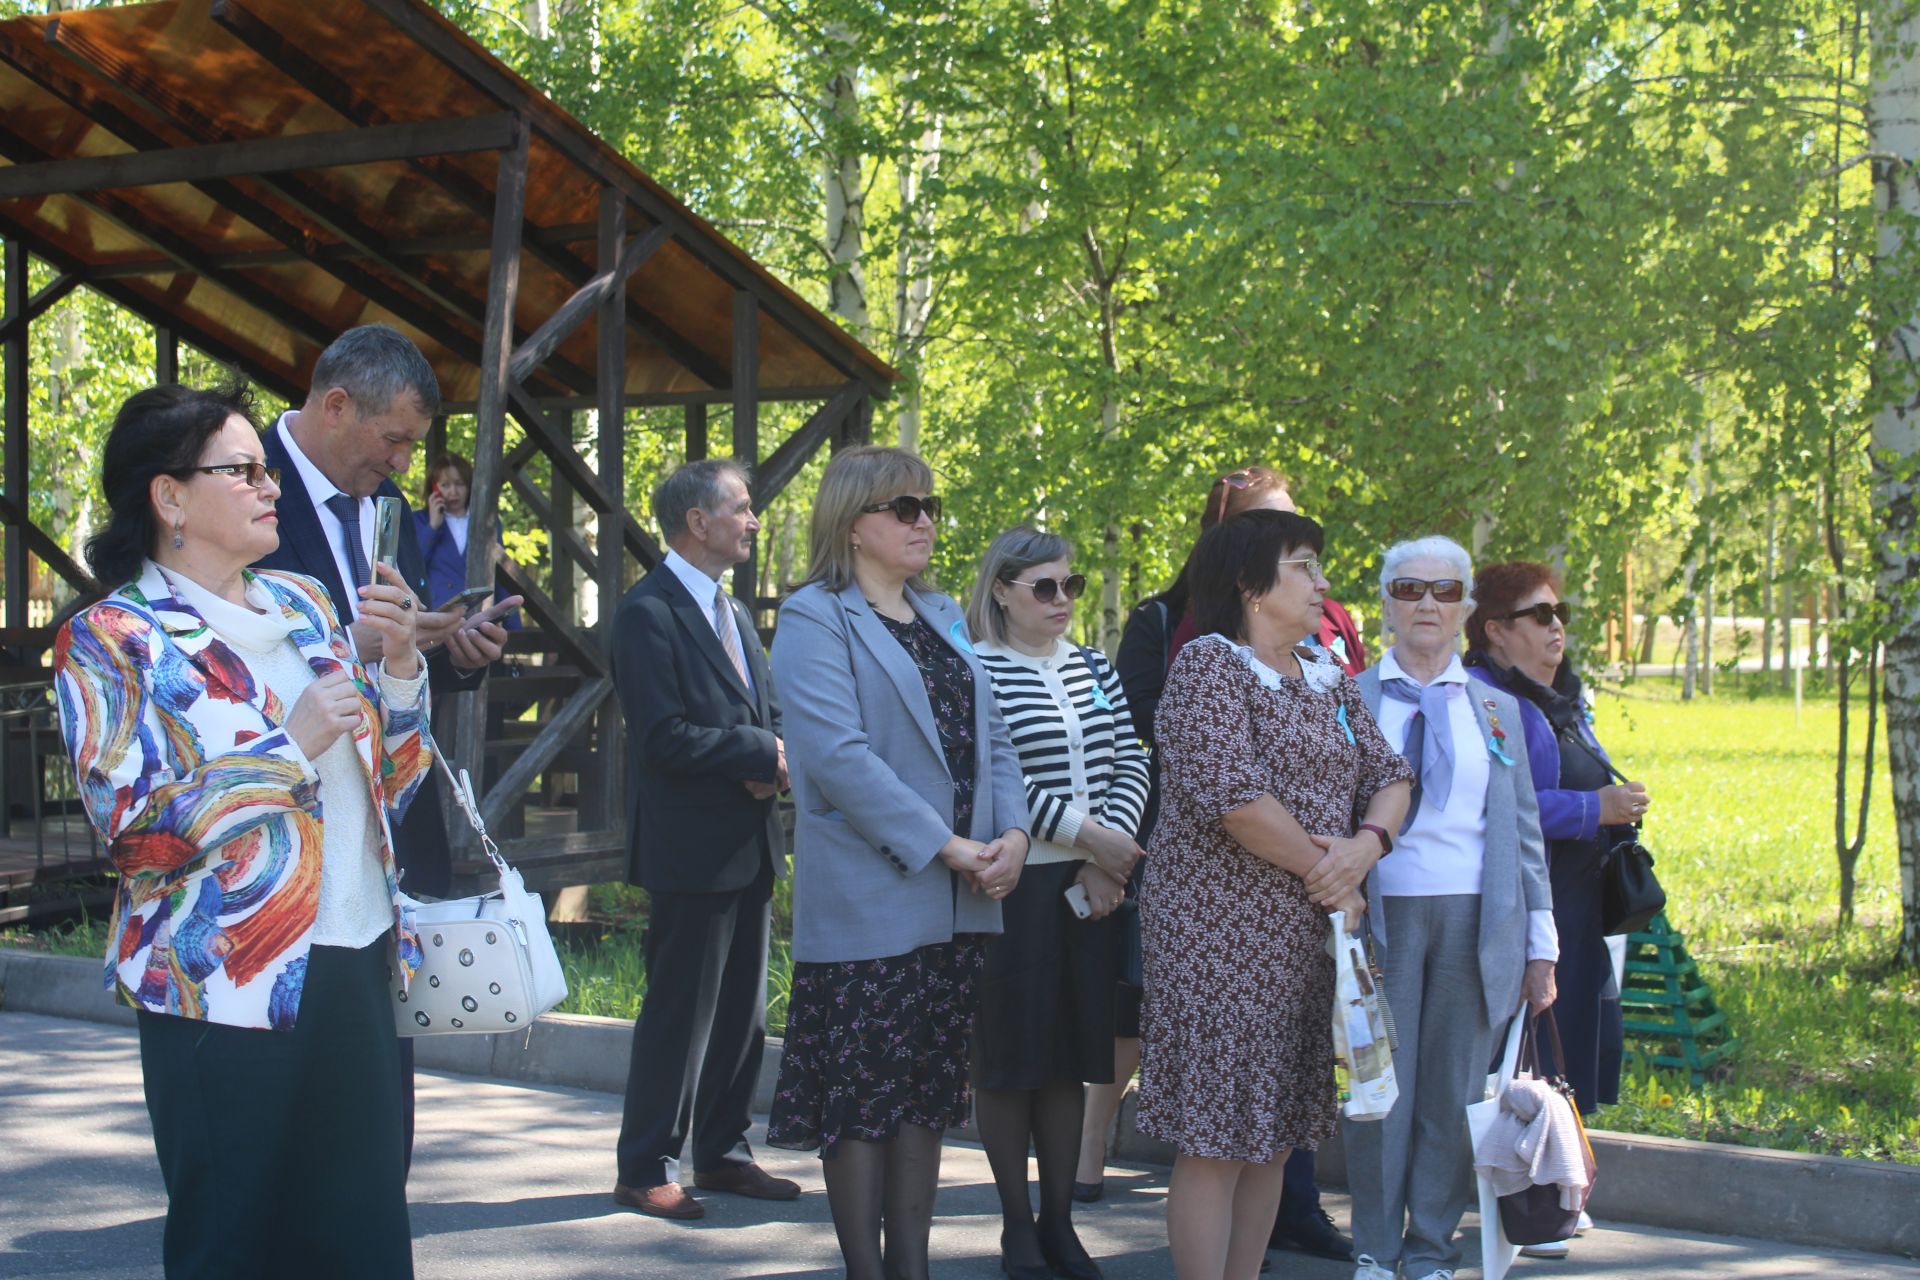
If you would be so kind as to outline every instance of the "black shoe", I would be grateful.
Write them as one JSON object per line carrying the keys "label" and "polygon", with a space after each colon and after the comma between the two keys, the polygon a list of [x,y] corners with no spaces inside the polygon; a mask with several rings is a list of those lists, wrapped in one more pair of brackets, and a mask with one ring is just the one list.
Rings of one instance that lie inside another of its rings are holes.
{"label": "black shoe", "polygon": [[1090,1183],[1073,1181],[1071,1185],[1071,1197],[1075,1202],[1084,1203],[1098,1202],[1104,1196],[1104,1179]]}
{"label": "black shoe", "polygon": [[1043,1264],[1011,1264],[1002,1253],[1000,1260],[1000,1269],[1012,1280],[1052,1280],[1052,1273],[1049,1267]]}
{"label": "black shoe", "polygon": [[1270,1237],[1270,1248],[1294,1250],[1337,1261],[1351,1261],[1353,1257],[1352,1241],[1337,1231],[1329,1215],[1317,1205],[1307,1211],[1294,1211],[1283,1202]]}
{"label": "black shoe", "polygon": [[1041,1251],[1051,1275],[1069,1280],[1104,1280],[1103,1273],[1075,1236],[1070,1233],[1065,1240],[1057,1243],[1043,1234],[1040,1239]]}

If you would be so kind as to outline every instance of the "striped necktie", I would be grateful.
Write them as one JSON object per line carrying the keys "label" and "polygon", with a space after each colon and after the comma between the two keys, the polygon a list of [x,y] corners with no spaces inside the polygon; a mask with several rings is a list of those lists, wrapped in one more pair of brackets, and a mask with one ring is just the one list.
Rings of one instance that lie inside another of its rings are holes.
{"label": "striped necktie", "polygon": [[713,607],[713,622],[720,640],[743,686],[748,685],[747,671],[735,621],[728,604],[725,588],[716,583],[716,591]]}

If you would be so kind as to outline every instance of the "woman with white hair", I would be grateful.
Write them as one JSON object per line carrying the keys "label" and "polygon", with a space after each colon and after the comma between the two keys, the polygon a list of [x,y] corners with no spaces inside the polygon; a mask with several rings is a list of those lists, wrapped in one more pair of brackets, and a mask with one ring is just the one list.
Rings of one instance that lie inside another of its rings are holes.
{"label": "woman with white hair", "polygon": [[1496,1037],[1524,1000],[1537,1012],[1553,1003],[1557,941],[1537,802],[1529,769],[1519,706],[1512,695],[1468,676],[1456,649],[1470,607],[1471,560],[1459,544],[1436,535],[1389,547],[1381,573],[1382,603],[1393,643],[1377,665],[1358,676],[1359,692],[1387,737],[1415,770],[1413,801],[1389,855],[1379,860],[1367,881],[1368,912],[1400,1037],[1394,1059],[1399,1098],[1384,1122],[1349,1123],[1344,1126],[1352,1200],[1357,1280],[1451,1280],[1460,1255],[1453,1241],[1472,1183],[1463,1104],[1477,1100]]}

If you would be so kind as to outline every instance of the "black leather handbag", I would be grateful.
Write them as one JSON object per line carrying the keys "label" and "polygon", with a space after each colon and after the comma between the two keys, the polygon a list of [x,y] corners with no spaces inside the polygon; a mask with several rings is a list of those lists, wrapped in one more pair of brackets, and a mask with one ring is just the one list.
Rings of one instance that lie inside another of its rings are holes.
{"label": "black leather handbag", "polygon": [[[1501,1232],[1510,1244],[1521,1246],[1544,1244],[1572,1238],[1577,1228],[1580,1210],[1562,1208],[1560,1185],[1552,1183],[1536,1183],[1522,1190],[1498,1197]],[[1589,1192],[1595,1170],[1591,1152],[1572,1089],[1563,1075],[1547,1075],[1538,1042],[1538,1027],[1544,1023],[1552,1040],[1555,1064],[1564,1068],[1565,1056],[1551,1008],[1539,1014],[1521,1013],[1528,1020],[1523,1030],[1518,1069],[1545,1081],[1572,1106],[1589,1175]]]}

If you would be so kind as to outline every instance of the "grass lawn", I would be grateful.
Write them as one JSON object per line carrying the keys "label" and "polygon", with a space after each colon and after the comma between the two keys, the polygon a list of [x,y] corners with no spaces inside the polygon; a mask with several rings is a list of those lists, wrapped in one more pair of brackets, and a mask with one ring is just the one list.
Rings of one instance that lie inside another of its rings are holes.
{"label": "grass lawn", "polygon": [[[1624,772],[1648,784],[1656,804],[1644,833],[1670,897],[1668,917],[1683,934],[1741,1043],[1735,1057],[1698,1088],[1678,1074],[1640,1071],[1623,1082],[1623,1102],[1600,1113],[1596,1127],[1920,1163],[1920,975],[1891,968],[1900,908],[1884,748],[1880,746],[1868,842],[1860,863],[1855,928],[1838,931],[1832,800],[1837,709],[1831,699],[1809,697],[1797,726],[1790,697],[1749,694],[1750,685],[1724,676],[1715,699],[1682,704],[1674,681],[1651,677],[1598,695],[1597,730]],[[602,929],[563,950],[571,990],[562,1011],[634,1018],[646,983],[638,943],[645,895],[624,886],[601,886],[591,896]],[[784,939],[787,903],[784,883],[776,900],[776,938],[769,976],[769,1020],[776,1033],[784,1026],[791,963]],[[0,945],[33,945],[97,957],[103,949],[101,925],[95,923],[36,937],[0,932]],[[1857,797],[1858,754],[1850,785]]]}

